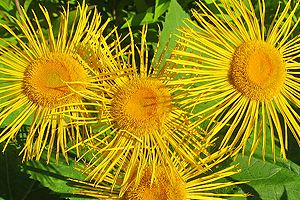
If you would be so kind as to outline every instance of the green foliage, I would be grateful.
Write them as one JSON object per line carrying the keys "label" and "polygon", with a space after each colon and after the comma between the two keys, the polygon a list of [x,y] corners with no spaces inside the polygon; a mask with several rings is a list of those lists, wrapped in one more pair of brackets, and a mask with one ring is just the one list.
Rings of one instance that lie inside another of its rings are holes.
{"label": "green foliage", "polygon": [[[75,200],[79,200],[83,198],[73,194],[74,188],[70,183],[70,179],[75,179],[84,180],[85,176],[78,170],[75,168],[81,168],[73,159],[68,163],[61,157],[57,164],[54,156],[51,157],[49,165],[46,162],[46,155],[44,155],[44,158],[39,161],[30,161],[26,163],[22,166],[23,171],[30,175],[31,178],[38,181],[44,186],[51,189],[54,192],[60,197],[67,198]],[[75,158],[71,153],[70,158]]]}
{"label": "green foliage", "polygon": [[[5,153],[0,155],[0,199],[10,200],[13,199],[19,200],[42,199],[47,200],[60,199],[58,194],[56,194],[48,188],[47,188],[38,181],[31,178],[29,174],[23,171],[24,164],[21,163],[21,159],[18,155],[20,148],[15,145],[9,145]],[[3,147],[3,145],[0,145],[1,150]],[[45,176],[46,179],[49,176]]]}
{"label": "green foliage", "polygon": [[[161,64],[163,64],[168,57],[170,56],[171,52],[172,49],[175,48],[176,44],[176,39],[175,34],[179,34],[178,27],[182,26],[183,24],[183,20],[189,18],[189,15],[184,11],[180,5],[176,0],[171,0],[170,3],[168,11],[166,15],[165,21],[163,24],[163,29],[161,34],[159,40],[157,55],[161,55],[164,51],[163,58],[163,60]],[[156,62],[158,61],[159,57],[159,56],[156,57]]]}
{"label": "green foliage", "polygon": [[161,22],[160,18],[168,9],[170,2],[170,0],[157,0],[155,1],[155,5],[149,7],[146,1],[142,0],[135,0],[134,2],[136,6],[137,13],[129,17],[128,22],[121,27],[124,28],[128,26],[128,25],[133,26],[139,26],[145,24],[149,24]]}
{"label": "green foliage", "polygon": [[[277,159],[275,163],[273,158],[273,154],[271,148],[268,148],[266,154],[266,159],[262,161],[262,155],[260,151],[257,151],[249,161],[250,144],[248,144],[247,148],[244,155],[239,155],[236,160],[231,164],[239,164],[239,166],[242,170],[240,173],[232,177],[233,180],[239,180],[248,181],[247,184],[240,185],[240,188],[246,193],[253,194],[249,199],[258,200],[262,199],[265,200],[271,199],[290,200],[298,200],[300,193],[299,189],[300,185],[300,166],[299,157],[294,155],[299,155],[299,148],[295,141],[290,141],[290,154],[294,154],[292,160],[294,161],[289,160]],[[275,152],[279,152],[280,150],[278,146],[275,147]],[[233,198],[236,199],[244,199],[242,198]],[[261,146],[257,147],[261,149]],[[292,138],[292,135],[289,136]]]}
{"label": "green foliage", "polygon": [[[21,159],[18,155],[20,147],[12,143],[0,157],[0,199],[59,199],[63,198],[74,199],[82,199],[82,198],[71,194],[74,189],[69,183],[68,178],[73,178],[84,180],[84,176],[79,171],[74,170],[75,164],[73,155],[71,153],[69,165],[62,157],[57,164],[55,158],[51,157],[50,164],[46,164],[45,160],[22,163]],[[129,24],[135,33],[135,37],[139,37],[138,32],[142,24],[149,24],[149,37],[148,39],[155,48],[158,42],[159,27],[162,29],[159,46],[157,53],[159,55],[166,50],[163,63],[170,54],[171,49],[175,48],[176,38],[174,35],[180,33],[176,30],[179,26],[183,25],[182,20],[190,17],[190,8],[194,7],[195,2],[192,0],[123,0],[107,0],[99,1],[85,0],[92,8],[96,7],[102,14],[104,19],[111,18],[111,30],[115,26],[119,27],[121,33],[126,33],[126,28]],[[265,162],[263,161],[261,153],[257,151],[249,163],[249,149],[251,145],[250,142],[244,155],[239,155],[234,162],[225,164],[238,164],[242,171],[238,174],[230,178],[230,180],[243,181],[249,181],[239,186],[239,190],[231,189],[230,193],[235,192],[239,193],[243,192],[248,193],[253,195],[243,199],[263,200],[279,199],[282,200],[295,200],[299,199],[300,193],[300,158],[299,160],[300,151],[295,141],[290,141],[288,156],[288,160],[284,161],[279,159],[275,162],[273,160],[273,154],[270,149],[267,150]],[[35,10],[38,16],[41,16],[39,4],[47,7],[52,16],[55,31],[58,27],[59,13],[66,6],[68,1],[48,0],[44,1],[38,0],[25,0],[20,2],[24,7],[25,11]],[[0,22],[14,26],[9,16],[18,16],[18,12],[13,0],[0,0]],[[271,24],[272,14],[276,11],[279,0],[274,1],[268,0],[266,3],[267,21]],[[73,13],[77,3],[75,0],[69,1],[70,7]],[[2,39],[10,39],[3,29],[0,29],[0,34]],[[3,150],[3,143],[0,147]],[[234,199],[242,199],[244,198],[231,198]],[[207,4],[212,2],[207,0]],[[278,147],[276,147],[278,153]]]}

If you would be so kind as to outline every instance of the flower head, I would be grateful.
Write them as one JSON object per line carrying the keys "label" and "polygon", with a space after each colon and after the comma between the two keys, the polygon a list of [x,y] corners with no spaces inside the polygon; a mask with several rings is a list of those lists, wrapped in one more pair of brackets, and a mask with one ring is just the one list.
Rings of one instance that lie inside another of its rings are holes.
{"label": "flower head", "polygon": [[160,129],[168,118],[171,112],[171,96],[168,90],[161,81],[157,80],[153,78],[139,78],[130,80],[116,91],[112,101],[112,105],[111,114],[114,119],[115,126],[133,133],[137,136],[141,136],[150,134],[154,131]]}
{"label": "flower head", "polygon": [[[88,11],[88,7],[84,3],[77,7],[76,13],[73,21],[70,21],[69,10],[64,10],[61,15],[58,36],[54,35],[49,14],[45,8],[40,7],[47,24],[48,33],[45,33],[34,11],[34,22],[31,21],[25,12],[19,19],[13,18],[21,32],[19,36],[12,28],[4,24],[1,25],[16,39],[17,43],[6,41],[5,44],[0,46],[0,77],[0,100],[1,98],[0,124],[3,124],[13,116],[14,118],[4,129],[0,134],[0,142],[7,142],[15,138],[21,126],[29,123],[31,124],[26,138],[26,142],[23,151],[25,160],[34,158],[39,159],[43,151],[47,150],[48,162],[54,145],[56,148],[56,157],[60,152],[67,158],[66,148],[69,142],[74,144],[86,138],[85,130],[86,128],[79,123],[85,124],[85,121],[89,116],[82,104],[82,97],[73,91],[83,91],[87,89],[89,82],[93,82],[97,73],[93,70],[89,61],[84,59],[84,55],[80,50],[80,46],[88,46],[90,40],[99,39],[107,22],[101,27],[101,16],[96,12]],[[102,43],[106,43],[102,36]]]}
{"label": "flower head", "polygon": [[[165,164],[155,161],[151,165],[147,165],[142,171],[140,181],[136,183],[138,167],[133,170],[129,178],[129,183],[121,188],[118,184],[122,183],[122,179],[125,173],[126,168],[122,170],[123,174],[119,177],[119,181],[115,182],[113,173],[109,173],[104,180],[98,185],[84,181],[72,180],[72,185],[80,189],[73,191],[77,194],[99,198],[105,198],[129,200],[179,200],[202,199],[223,199],[223,197],[244,196],[248,196],[245,194],[224,194],[217,192],[218,189],[236,185],[242,183],[240,182],[219,181],[222,179],[237,174],[240,170],[235,170],[236,166],[232,166],[223,169],[216,167],[221,163],[228,158],[228,148],[202,157],[201,170],[200,168],[196,168],[187,162],[179,158],[178,155],[173,154],[171,157],[172,165]],[[151,166],[153,165],[157,166],[154,168]],[[154,169],[156,172],[152,173]]]}
{"label": "flower head", "polygon": [[[88,95],[99,103],[99,122],[96,127],[98,129],[94,136],[86,141],[92,141],[93,145],[90,145],[90,152],[92,152],[92,159],[88,168],[88,178],[96,182],[97,184],[102,182],[110,171],[115,169],[115,166],[123,167],[124,161],[128,159],[130,163],[126,167],[126,175],[124,178],[124,185],[129,180],[129,176],[136,166],[138,166],[137,176],[141,179],[141,173],[147,164],[151,163],[156,160],[163,162],[170,163],[170,156],[174,151],[194,164],[194,159],[197,155],[193,148],[200,150],[206,145],[200,146],[202,135],[195,130],[189,130],[189,122],[186,120],[189,113],[184,110],[184,105],[189,101],[188,96],[183,85],[173,79],[174,74],[166,71],[169,66],[166,62],[161,69],[153,62],[148,64],[148,52],[146,40],[147,27],[145,26],[142,31],[142,39],[140,44],[140,48],[136,51],[131,31],[129,35],[131,37],[130,52],[122,64],[118,69],[112,69],[108,72],[102,73],[104,79],[94,85],[95,90],[91,91]],[[115,177],[117,178],[121,170],[115,170]],[[97,94],[101,90],[106,92]],[[138,51],[138,55],[134,54]],[[110,81],[106,81],[107,77]]]}
{"label": "flower head", "polygon": [[[191,91],[198,99],[197,104],[202,105],[206,103],[210,106],[200,110],[195,114],[199,117],[193,126],[197,126],[205,120],[210,120],[208,127],[210,131],[210,138],[221,136],[222,140],[221,148],[229,144],[238,151],[246,145],[251,134],[253,139],[251,150],[252,155],[255,151],[258,145],[262,140],[263,158],[267,143],[267,133],[271,136],[271,146],[275,152],[275,137],[277,136],[281,149],[281,153],[285,158],[285,151],[288,145],[287,132],[290,131],[300,146],[300,134],[299,115],[296,110],[300,105],[299,97],[300,91],[300,85],[297,76],[300,65],[297,61],[300,52],[299,43],[300,37],[293,37],[293,33],[300,19],[294,20],[294,14],[298,7],[299,2],[292,9],[290,0],[279,15],[279,9],[267,31],[265,24],[265,4],[263,0],[258,0],[258,16],[251,1],[225,0],[221,1],[222,7],[213,0],[213,3],[218,13],[214,13],[202,2],[197,3],[201,11],[192,11],[198,23],[189,20],[181,30],[182,34],[178,43],[183,49],[174,51],[174,56],[178,57],[171,61],[185,66],[185,72],[194,75],[190,78],[183,80],[183,83],[197,83]],[[224,136],[218,134],[226,128]]]}

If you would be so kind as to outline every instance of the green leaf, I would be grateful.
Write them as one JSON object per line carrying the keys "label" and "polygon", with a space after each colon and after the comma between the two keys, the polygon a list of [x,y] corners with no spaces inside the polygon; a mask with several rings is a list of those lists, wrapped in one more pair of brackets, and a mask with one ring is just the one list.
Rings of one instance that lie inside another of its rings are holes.
{"label": "green leaf", "polygon": [[[166,13],[165,21],[163,24],[163,29],[161,33],[159,47],[157,51],[157,55],[161,55],[165,49],[167,44],[168,49],[165,53],[162,63],[163,65],[165,61],[170,55],[171,51],[176,45],[176,39],[175,34],[179,34],[178,27],[183,25],[183,20],[187,18],[189,18],[189,16],[182,8],[178,3],[176,0],[171,0],[170,3],[167,14]],[[158,62],[159,56],[155,57],[155,62]]]}
{"label": "green leaf", "polygon": [[159,17],[165,13],[167,11],[171,1],[169,0],[156,0],[155,10],[154,17],[154,21],[157,21]]}
{"label": "green leaf", "polygon": [[[49,189],[44,187],[37,181],[30,178],[29,175],[21,171],[22,162],[21,161],[21,157],[18,156],[19,150],[20,148],[10,143],[7,148],[5,152],[0,154],[0,199],[4,199],[9,200],[7,199],[22,200],[33,199],[54,200],[58,200],[59,196],[50,191]],[[1,144],[0,147],[2,150],[4,144]]]}
{"label": "green leaf", "polygon": [[14,2],[11,0],[1,0],[0,3],[1,12],[2,11],[7,11],[7,12],[13,9],[14,7]]}
{"label": "green leaf", "polygon": [[[45,156],[43,156],[43,159],[39,161],[28,161],[23,167],[24,172],[30,174],[32,178],[39,181],[44,186],[49,188],[56,193],[65,198],[70,198],[74,200],[84,199],[77,195],[73,195],[72,192],[77,188],[71,187],[69,179],[84,180],[85,176],[78,170],[74,169],[79,165],[74,161],[70,159],[68,164],[61,156],[57,164],[55,159],[55,155],[52,155],[49,164],[46,164]],[[70,158],[73,156],[71,154]]]}
{"label": "green leaf", "polygon": [[150,24],[154,22],[153,19],[154,13],[153,15],[152,9],[153,11],[153,7],[150,7],[146,12],[140,13],[133,16],[128,19],[128,23],[127,23],[126,23],[120,28],[122,29],[128,27],[128,24],[131,26],[138,26],[146,24]]}
{"label": "green leaf", "polygon": [[28,9],[33,0],[26,0],[24,3],[24,9],[26,13]]}
{"label": "green leaf", "polygon": [[[282,159],[277,157],[275,163],[274,160],[270,145],[267,150],[265,162],[262,158],[262,155],[259,149],[258,149],[249,162],[250,148],[249,144],[246,151],[245,156],[239,155],[236,160],[233,164],[239,163],[239,167],[243,170],[238,174],[232,177],[234,180],[245,181],[249,181],[249,183],[240,186],[244,192],[254,195],[250,198],[258,200],[261,199],[265,200],[270,199],[286,199],[293,200],[299,199],[300,193],[299,189],[300,187],[300,166],[296,164],[289,160],[286,161]],[[293,145],[293,147],[289,150],[294,151],[295,147],[299,152],[299,147]],[[279,153],[279,147],[276,146],[275,151]],[[233,198],[236,199],[244,199],[242,198]]]}

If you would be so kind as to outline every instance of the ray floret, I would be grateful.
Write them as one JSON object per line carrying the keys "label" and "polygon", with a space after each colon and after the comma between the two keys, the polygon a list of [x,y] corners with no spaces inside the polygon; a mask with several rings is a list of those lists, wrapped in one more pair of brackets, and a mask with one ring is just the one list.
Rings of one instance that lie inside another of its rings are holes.
{"label": "ray floret", "polygon": [[[102,35],[105,28],[108,22],[102,23],[100,14],[96,10],[90,11],[84,1],[83,4],[77,6],[75,16],[71,19],[69,8],[62,11],[59,22],[58,34],[54,33],[53,27],[48,10],[40,5],[46,24],[46,33],[39,18],[33,10],[32,12],[34,20],[32,22],[24,10],[20,19],[12,17],[16,26],[20,30],[20,34],[12,27],[1,24],[15,39],[17,43],[3,40],[4,44],[0,46],[0,109],[0,124],[5,127],[0,134],[0,142],[8,142],[15,139],[22,125],[29,125],[25,143],[22,151],[24,160],[35,159],[40,159],[43,151],[47,152],[48,162],[51,154],[55,149],[57,159],[60,153],[67,159],[67,154],[66,150],[68,145],[77,143],[88,137],[85,124],[87,120],[92,121],[93,117],[90,117],[89,113],[83,105],[83,98],[74,91],[79,91],[84,92],[89,86],[89,82],[96,82],[98,72],[93,69],[91,61],[86,59],[86,52],[81,51],[83,47],[88,47],[91,40],[102,40],[101,44],[105,46],[107,37]],[[107,51],[113,51],[110,44],[110,48],[106,48]]]}
{"label": "ray floret", "polygon": [[[218,12],[214,13],[202,0],[198,4],[199,10],[191,11],[197,22],[186,20],[179,36],[178,45],[181,49],[174,50],[172,62],[183,65],[180,71],[192,75],[181,82],[192,85],[190,91],[197,99],[197,103],[189,105],[191,109],[207,104],[195,112],[197,119],[194,125],[196,127],[206,120],[210,121],[208,128],[211,138],[219,137],[222,141],[220,148],[230,145],[234,148],[236,153],[245,148],[250,136],[252,140],[251,155],[256,151],[258,144],[262,142],[262,154],[264,158],[267,145],[271,147],[275,157],[275,141],[280,144],[280,153],[285,159],[288,146],[288,138],[293,135],[300,146],[300,119],[298,109],[300,105],[299,97],[300,91],[300,84],[298,76],[300,64],[297,60],[300,54],[299,35],[295,31],[300,19],[294,15],[299,6],[298,1],[293,8],[290,1],[283,7],[279,7],[270,26],[266,28],[265,15],[265,0],[258,0],[256,9],[250,0],[245,1],[231,0],[221,0],[221,5],[214,1],[211,5]],[[272,140],[267,142],[268,134]]]}
{"label": "ray floret", "polygon": [[[184,106],[189,102],[189,94],[185,92],[185,86],[176,82],[175,73],[168,73],[166,69],[173,67],[170,63],[163,63],[163,55],[156,57],[156,54],[150,64],[148,61],[148,49],[146,41],[147,27],[142,28],[140,43],[134,43],[131,30],[129,34],[131,41],[129,53],[125,62],[117,69],[112,69],[101,74],[106,78],[95,84],[94,88],[101,88],[107,92],[104,94],[98,94],[98,89],[91,91],[86,98],[90,98],[96,100],[99,104],[99,121],[97,125],[94,129],[93,137],[85,141],[91,142],[90,149],[86,154],[91,154],[92,158],[89,163],[92,170],[87,169],[88,173],[88,179],[95,181],[95,184],[101,183],[110,172],[116,165],[122,167],[124,161],[128,159],[129,161],[124,179],[126,185],[130,174],[136,165],[140,166],[138,172],[138,177],[141,177],[141,171],[150,160],[165,160],[166,163],[171,162],[170,157],[173,151],[177,153],[192,163],[197,163],[194,159],[197,155],[196,151],[192,151],[192,147],[200,151],[204,147],[200,145],[202,142],[202,137],[200,131],[189,128],[189,122],[187,119],[189,113],[184,110]],[[115,176],[117,178],[120,171],[117,170]],[[115,77],[110,79],[106,82],[107,77]],[[153,62],[157,57],[157,63]]]}
{"label": "ray floret", "polygon": [[[136,183],[138,167],[133,170],[129,178],[129,183],[122,187],[117,184],[122,183],[122,179],[126,170],[126,165],[130,162],[127,160],[123,166],[122,174],[116,182],[113,173],[109,173],[104,180],[100,184],[96,185],[90,182],[77,180],[72,180],[72,185],[77,188],[73,193],[97,198],[110,199],[137,200],[173,200],[212,199],[210,200],[225,199],[231,197],[244,197],[248,194],[224,194],[219,192],[218,189],[222,189],[227,187],[231,187],[243,183],[239,182],[225,181],[225,178],[236,174],[240,171],[235,168],[238,166],[231,166],[223,169],[216,167],[229,157],[228,152],[229,148],[210,154],[202,157],[202,164],[198,164],[201,168],[196,168],[187,162],[183,160],[175,154],[171,155],[172,165],[153,160],[152,163],[147,163],[145,168],[142,171],[141,180],[137,183]],[[154,169],[156,172],[152,173]]]}

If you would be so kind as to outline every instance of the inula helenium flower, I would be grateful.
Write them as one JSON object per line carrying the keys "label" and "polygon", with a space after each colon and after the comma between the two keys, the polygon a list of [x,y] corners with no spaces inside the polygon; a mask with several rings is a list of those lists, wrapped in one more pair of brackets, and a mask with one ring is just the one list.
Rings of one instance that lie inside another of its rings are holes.
{"label": "inula helenium flower", "polygon": [[[193,163],[194,157],[198,155],[190,147],[202,149],[197,143],[202,139],[199,133],[195,136],[193,131],[188,129],[188,122],[186,121],[188,113],[181,109],[181,105],[185,104],[188,100],[188,95],[180,83],[173,83],[173,74],[166,71],[168,64],[166,64],[160,69],[158,69],[158,64],[148,64],[148,52],[146,40],[147,27],[144,27],[142,33],[142,39],[136,55],[135,45],[132,39],[131,48],[131,52],[118,70],[113,68],[110,73],[103,73],[104,79],[95,85],[94,94],[88,94],[91,98],[99,102],[100,120],[97,125],[100,129],[97,134],[93,137],[93,145],[91,145],[91,151],[93,154],[93,158],[90,163],[91,170],[88,177],[98,183],[104,180],[107,174],[118,165],[123,167],[124,160],[128,159],[129,163],[126,167],[127,174],[124,178],[124,185],[128,179],[131,172],[136,165],[140,166],[137,175],[140,179],[145,164],[157,160],[163,160],[167,163],[171,162],[169,156],[174,151]],[[97,94],[101,90],[107,91],[103,94]],[[119,169],[114,176],[118,177]],[[161,63],[159,58],[157,63]]]}
{"label": "inula helenium flower", "polygon": [[[117,181],[114,180],[114,175],[112,172],[108,173],[104,180],[98,185],[84,181],[72,180],[72,184],[79,189],[74,191],[77,194],[98,198],[109,199],[137,200],[179,200],[202,199],[212,200],[213,199],[222,199],[225,197],[240,196],[247,196],[244,194],[222,194],[219,189],[239,184],[241,182],[221,181],[220,180],[240,172],[233,166],[225,168],[224,169],[215,167],[217,166],[230,156],[227,154],[229,149],[223,148],[217,152],[203,157],[199,168],[194,167],[174,154],[171,157],[172,163],[171,165],[157,161],[151,164],[157,166],[153,168],[148,165],[142,170],[140,181],[136,184],[137,174],[137,168],[134,169],[130,175],[129,180],[129,184],[123,187],[120,187],[119,183],[122,183],[122,174]],[[123,176],[125,168],[121,170]],[[153,174],[153,170],[157,171]]]}
{"label": "inula helenium flower", "polygon": [[65,10],[61,15],[58,33],[58,36],[54,35],[49,14],[45,8],[41,7],[41,10],[46,20],[48,32],[45,33],[39,22],[39,19],[33,11],[34,23],[30,20],[26,13],[19,20],[14,17],[14,21],[21,32],[20,36],[14,32],[13,28],[3,24],[1,25],[16,39],[17,44],[7,41],[6,44],[0,46],[0,78],[0,109],[0,124],[7,122],[13,115],[13,118],[0,133],[0,142],[13,140],[23,124],[31,124],[27,136],[25,146],[23,150],[24,155],[24,159],[40,158],[43,150],[47,150],[49,159],[54,146],[57,157],[60,151],[66,157],[66,149],[67,143],[71,141],[74,143],[81,141],[83,136],[78,124],[74,125],[72,123],[79,120],[84,121],[84,114],[85,108],[82,106],[78,106],[82,97],[72,91],[84,91],[88,86],[84,85],[90,81],[89,77],[92,71],[89,66],[77,52],[80,45],[85,45],[94,37],[102,33],[101,20],[100,16],[96,11],[92,14],[84,3],[82,6],[78,6],[73,20],[70,19],[69,10]]}
{"label": "inula helenium flower", "polygon": [[[193,15],[198,23],[188,20],[185,27],[181,29],[182,34],[179,43],[185,50],[174,50],[174,54],[179,57],[172,62],[185,65],[185,73],[191,74],[191,79],[182,80],[182,83],[198,83],[191,91],[197,96],[199,105],[210,105],[196,113],[200,118],[195,122],[195,126],[208,119],[210,120],[209,127],[211,131],[211,137],[223,137],[221,147],[225,146],[230,143],[238,149],[244,148],[251,133],[253,138],[251,152],[255,152],[258,144],[262,141],[263,157],[267,144],[267,137],[271,138],[270,143],[275,156],[275,141],[277,137],[281,148],[281,153],[285,158],[285,151],[288,147],[288,132],[291,132],[300,145],[300,118],[297,110],[300,105],[299,97],[300,93],[300,83],[298,77],[300,66],[296,59],[300,54],[299,36],[295,35],[294,31],[299,21],[294,14],[298,7],[299,2],[292,8],[290,0],[283,9],[279,8],[269,28],[265,26],[265,4],[263,0],[258,1],[258,7],[256,11],[251,1],[227,0],[222,0],[220,5],[213,1],[216,13],[212,12],[203,2],[198,3],[199,11],[193,10]],[[224,136],[218,135],[219,131],[229,125]]]}

